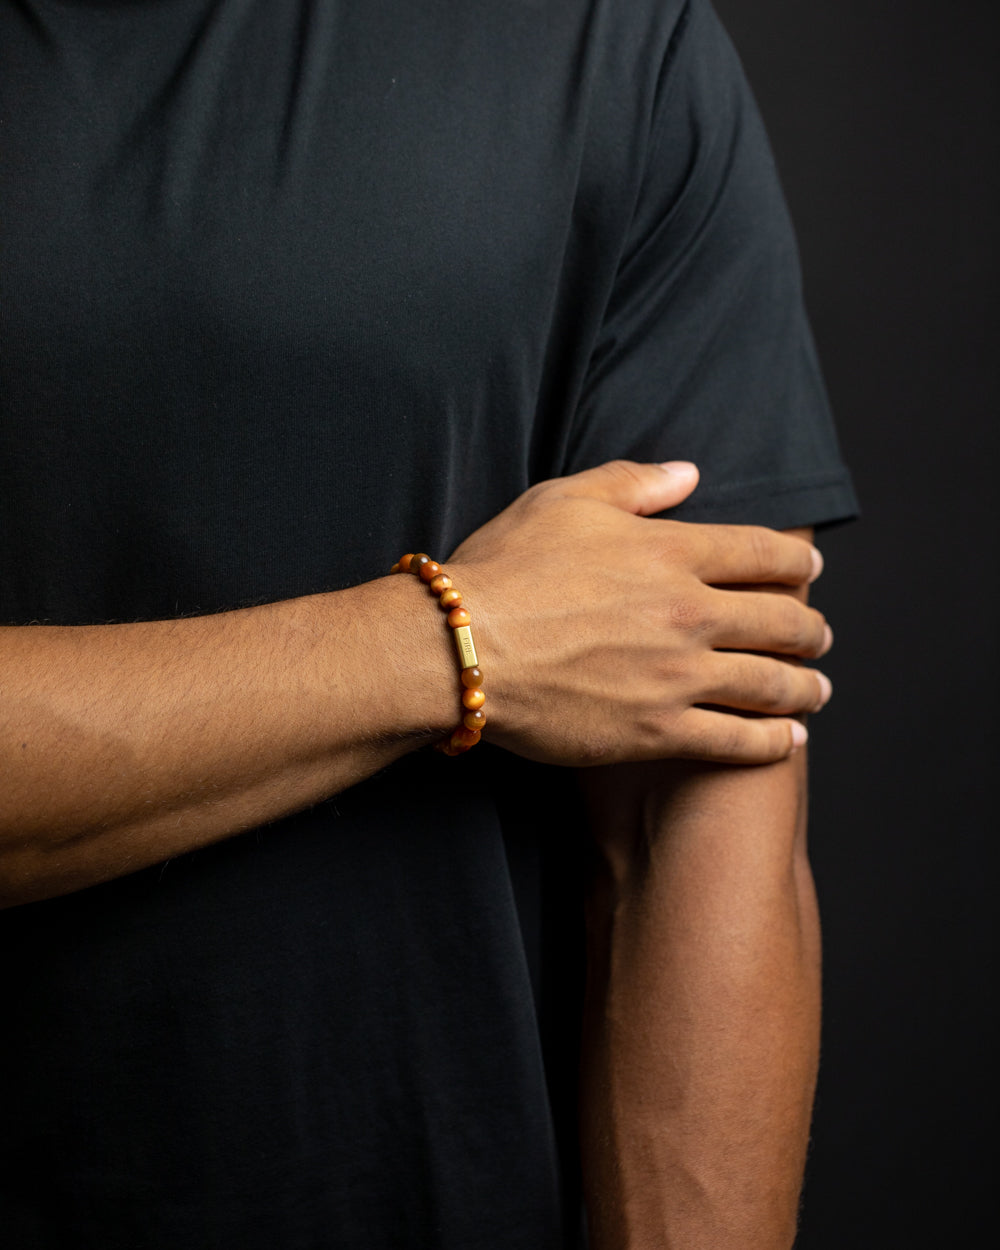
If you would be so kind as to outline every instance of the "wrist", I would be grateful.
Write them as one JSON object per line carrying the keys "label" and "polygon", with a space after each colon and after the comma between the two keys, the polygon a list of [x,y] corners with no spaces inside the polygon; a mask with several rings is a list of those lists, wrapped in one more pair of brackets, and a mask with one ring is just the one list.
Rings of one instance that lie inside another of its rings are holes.
{"label": "wrist", "polygon": [[448,735],[437,742],[436,748],[447,756],[460,755],[477,745],[487,722],[485,707],[486,697],[483,687],[484,678],[472,633],[472,617],[460,591],[445,568],[425,553],[406,553],[392,567],[391,574],[413,575],[427,589],[430,598],[444,614],[444,620],[450,631],[458,662],[460,698],[458,723]]}
{"label": "wrist", "polygon": [[534,629],[518,632],[522,618],[530,618],[532,612],[530,580],[525,578],[524,612],[508,611],[507,575],[504,568],[478,562],[445,565],[462,589],[474,621],[475,641],[480,663],[485,675],[489,721],[483,735],[492,742],[514,750],[518,749],[514,728],[530,724],[533,686],[524,679],[525,666],[530,664]]}
{"label": "wrist", "polygon": [[444,616],[417,578],[386,576],[361,589],[372,591],[359,610],[366,621],[363,662],[374,703],[373,727],[376,736],[384,740],[408,740],[414,749],[445,737],[454,727],[457,713],[459,682],[451,633]]}

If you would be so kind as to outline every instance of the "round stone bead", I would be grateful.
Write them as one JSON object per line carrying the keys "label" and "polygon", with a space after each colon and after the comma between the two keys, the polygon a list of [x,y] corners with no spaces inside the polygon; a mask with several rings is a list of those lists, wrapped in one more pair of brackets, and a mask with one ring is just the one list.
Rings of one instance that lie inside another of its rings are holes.
{"label": "round stone bead", "polygon": [[445,591],[452,587],[452,579],[443,573],[440,573],[429,582],[431,591],[436,595],[440,596]]}
{"label": "round stone bead", "polygon": [[459,607],[462,601],[462,596],[460,592],[452,587],[449,587],[444,590],[440,597],[440,603],[442,608],[447,611]]}
{"label": "round stone bead", "polygon": [[429,583],[436,577],[441,574],[441,566],[433,560],[429,560],[419,568],[419,576],[425,583]]}
{"label": "round stone bead", "polygon": [[460,750],[468,750],[479,742],[481,735],[478,730],[472,730],[466,727],[461,727],[453,733],[450,743]]}
{"label": "round stone bead", "polygon": [[461,607],[456,607],[448,613],[447,622],[449,626],[456,629],[461,627],[470,625],[471,621],[471,615],[467,610]]}
{"label": "round stone bead", "polygon": [[423,566],[431,562],[429,556],[424,553],[419,553],[412,556],[410,562],[408,571],[419,576]]}
{"label": "round stone bead", "polygon": [[468,689],[478,688],[482,685],[484,678],[481,668],[474,666],[462,670],[461,675],[461,683]]}
{"label": "round stone bead", "polygon": [[398,562],[398,570],[402,572],[408,572],[410,569],[410,564],[414,557],[413,553],[408,553],[403,555]]}
{"label": "round stone bead", "polygon": [[481,730],[486,724],[486,714],[481,708],[473,711],[467,711],[463,717],[463,723],[466,728],[472,730]]}
{"label": "round stone bead", "polygon": [[480,688],[473,688],[464,690],[462,697],[462,702],[467,710],[474,711],[484,706],[486,695]]}

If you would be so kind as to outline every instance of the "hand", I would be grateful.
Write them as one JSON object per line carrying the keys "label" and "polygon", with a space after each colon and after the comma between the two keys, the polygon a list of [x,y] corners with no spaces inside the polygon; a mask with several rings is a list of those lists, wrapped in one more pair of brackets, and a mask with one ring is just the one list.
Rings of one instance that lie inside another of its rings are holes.
{"label": "hand", "polygon": [[527,758],[569,766],[671,757],[749,764],[782,760],[805,740],[805,729],[790,717],[821,708],[830,693],[828,680],[792,661],[822,656],[833,639],[823,617],[791,596],[752,588],[767,585],[795,589],[815,579],[823,565],[817,551],[806,541],[759,527],[692,524],[652,518],[687,497],[698,483],[696,467],[678,462],[664,466],[618,461],[533,487],[459,546],[448,563],[461,565],[461,584],[472,613],[487,680],[489,722],[485,737]]}

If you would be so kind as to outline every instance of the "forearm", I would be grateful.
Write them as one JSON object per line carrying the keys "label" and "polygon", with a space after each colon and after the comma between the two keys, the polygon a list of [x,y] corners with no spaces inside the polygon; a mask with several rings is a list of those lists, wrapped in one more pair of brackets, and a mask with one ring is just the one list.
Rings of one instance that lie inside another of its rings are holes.
{"label": "forearm", "polygon": [[392,578],[344,591],[211,616],[164,622],[87,627],[19,627],[0,630],[0,903],[10,905],[67,892],[129,872],[308,806],[370,775],[427,740],[428,731],[444,733],[455,719],[454,663],[441,622],[409,579]]}
{"label": "forearm", "polygon": [[793,1243],[818,1053],[819,933],[813,886],[805,853],[804,752],[787,761],[755,770],[671,764],[622,768],[613,788],[602,781],[595,799],[595,823],[604,858],[590,906],[591,955],[582,1104],[584,1162],[594,1250],[682,1247],[686,1250],[786,1250]]}
{"label": "forearm", "polygon": [[[0,900],[7,905],[71,891],[156,862],[304,807],[357,782],[456,722],[458,686],[446,625],[421,586],[405,576],[253,609],[179,621],[74,628],[26,626],[0,630]],[[460,545],[452,559],[476,616],[477,636],[489,658],[489,737],[511,751],[561,764],[679,757],[759,763],[788,756],[801,729],[793,718],[826,700],[819,675],[775,657],[819,657],[831,641],[823,618],[789,596],[755,591],[761,583],[799,589],[818,574],[822,562],[811,544],[764,530],[690,525],[651,517],[688,496],[698,476],[689,468],[614,463],[533,487]]]}

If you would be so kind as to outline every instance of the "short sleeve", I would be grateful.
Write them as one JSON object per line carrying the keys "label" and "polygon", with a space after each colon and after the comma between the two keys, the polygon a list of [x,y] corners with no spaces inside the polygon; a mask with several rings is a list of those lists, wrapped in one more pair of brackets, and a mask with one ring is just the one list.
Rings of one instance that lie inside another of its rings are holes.
{"label": "short sleeve", "polygon": [[569,448],[569,472],[621,455],[638,460],[691,459],[701,468],[701,483],[692,500],[670,514],[681,519],[763,524],[778,528],[845,520],[857,510],[849,475],[842,462],[803,302],[797,248],[766,134],[735,52],[707,0],[689,0],[674,28],[657,78],[644,167],[618,268],[590,362]]}

